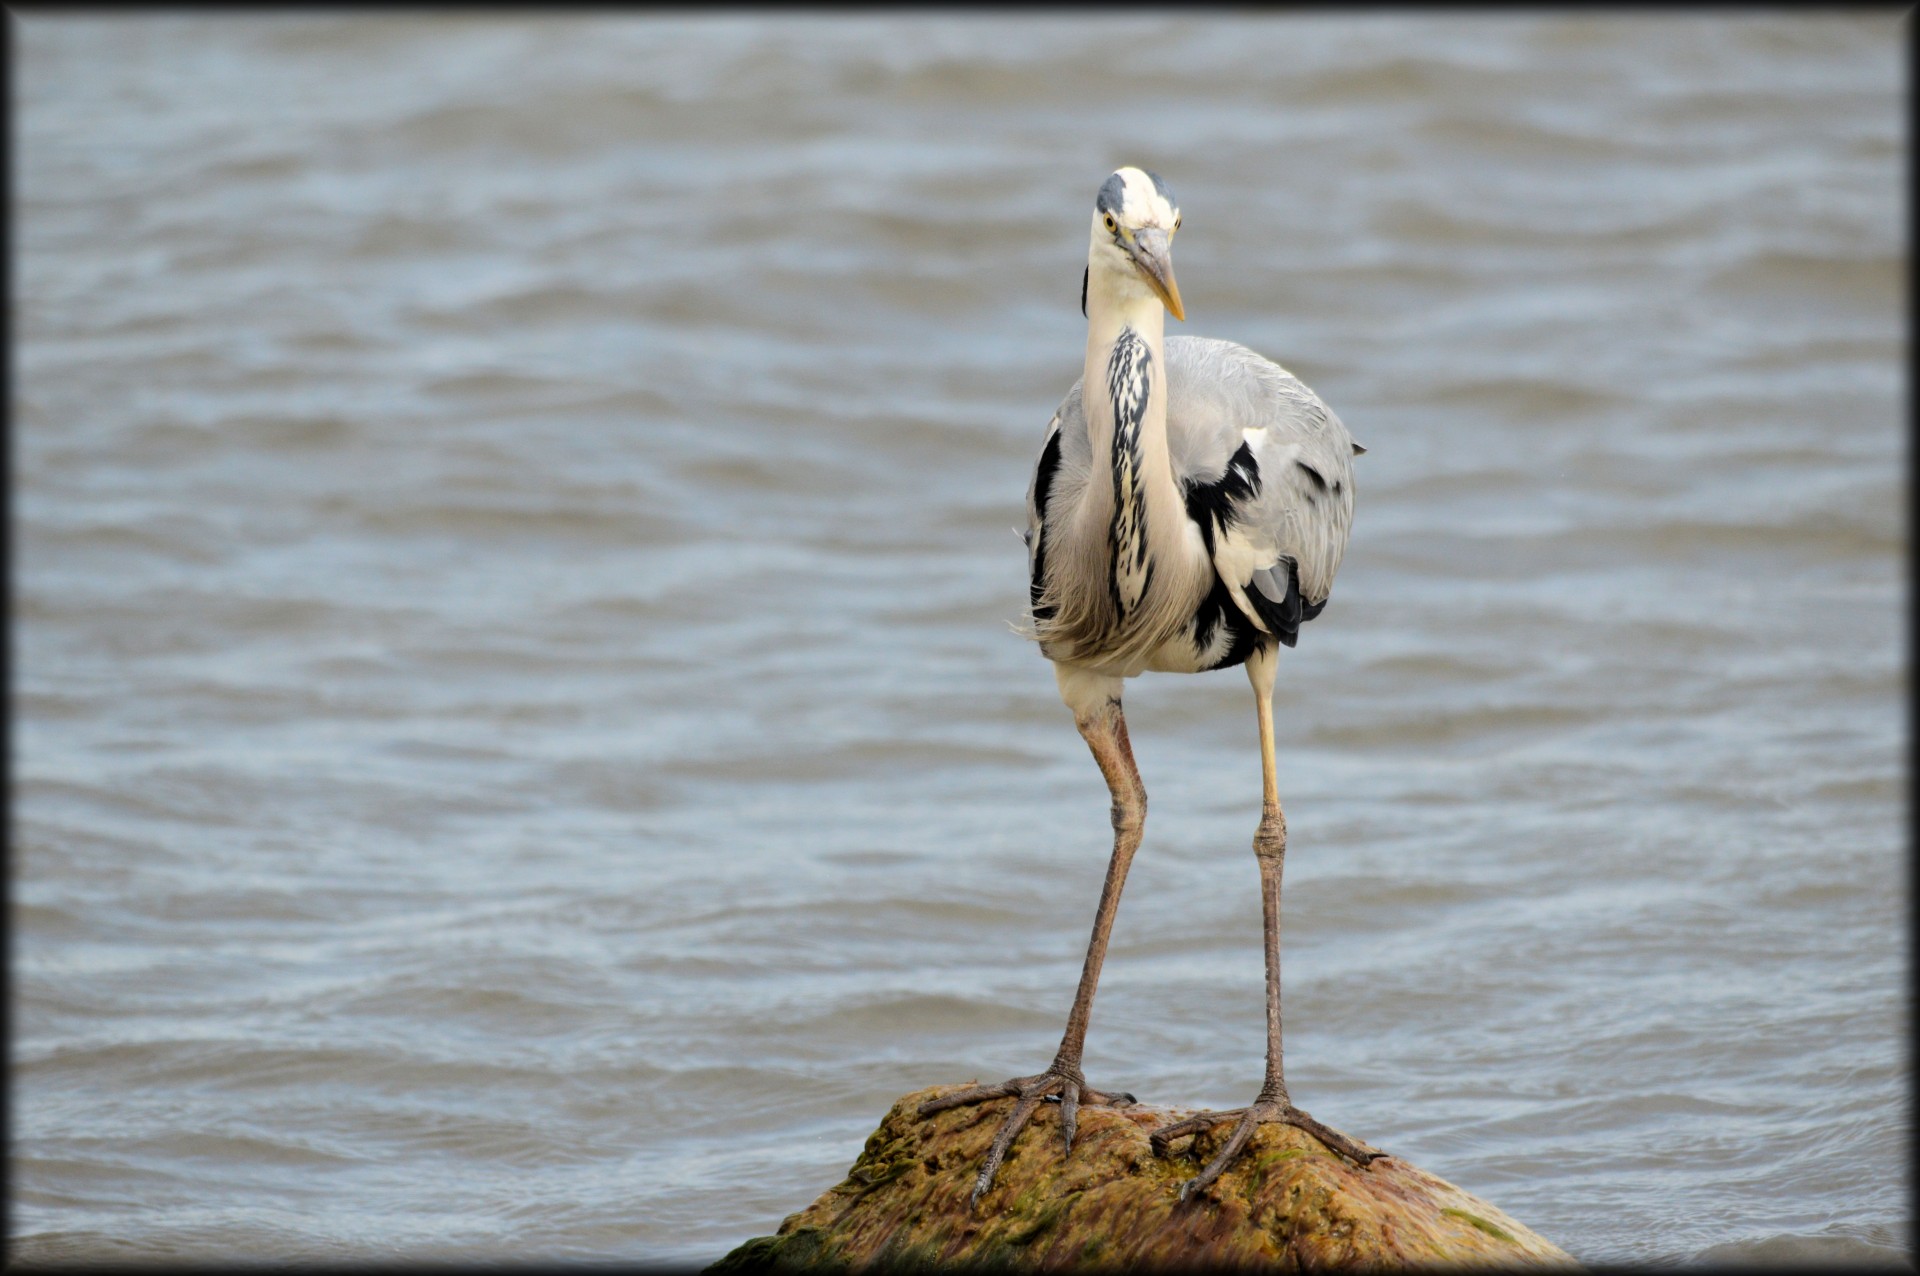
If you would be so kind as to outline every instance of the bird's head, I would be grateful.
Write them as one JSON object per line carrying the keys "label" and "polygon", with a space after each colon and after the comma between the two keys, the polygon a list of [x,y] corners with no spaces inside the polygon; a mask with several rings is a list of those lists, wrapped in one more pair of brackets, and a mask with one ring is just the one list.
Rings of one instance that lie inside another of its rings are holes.
{"label": "bird's head", "polygon": [[1170,260],[1170,242],[1180,223],[1180,212],[1170,190],[1158,176],[1134,166],[1119,168],[1108,177],[1098,192],[1092,223],[1087,286],[1098,286],[1123,298],[1145,292],[1157,297],[1177,320],[1185,316]]}

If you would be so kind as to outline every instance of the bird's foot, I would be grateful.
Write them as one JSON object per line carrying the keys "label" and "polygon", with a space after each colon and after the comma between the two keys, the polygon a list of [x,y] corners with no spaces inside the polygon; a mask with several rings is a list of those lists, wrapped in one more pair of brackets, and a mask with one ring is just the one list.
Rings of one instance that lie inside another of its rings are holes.
{"label": "bird's foot", "polygon": [[1137,1101],[1130,1093],[1097,1091],[1087,1086],[1077,1067],[1066,1071],[1057,1066],[1042,1074],[1014,1079],[995,1085],[977,1086],[923,1103],[917,1111],[923,1118],[951,1108],[1010,1097],[1017,1101],[996,1132],[973,1189],[970,1204],[976,1205],[989,1188],[1013,1141],[1043,1101],[1059,1102],[1063,1154],[1070,1154],[1077,1129],[1077,1110],[1082,1106],[1128,1106]]}
{"label": "bird's foot", "polygon": [[1320,1122],[1285,1100],[1261,1100],[1244,1109],[1202,1113],[1151,1132],[1150,1143],[1155,1155],[1168,1157],[1172,1141],[1230,1120],[1239,1121],[1219,1151],[1199,1174],[1182,1184],[1179,1195],[1182,1202],[1208,1187],[1245,1148],[1259,1124],[1288,1124],[1306,1131],[1335,1153],[1362,1168],[1388,1154],[1364,1146]]}

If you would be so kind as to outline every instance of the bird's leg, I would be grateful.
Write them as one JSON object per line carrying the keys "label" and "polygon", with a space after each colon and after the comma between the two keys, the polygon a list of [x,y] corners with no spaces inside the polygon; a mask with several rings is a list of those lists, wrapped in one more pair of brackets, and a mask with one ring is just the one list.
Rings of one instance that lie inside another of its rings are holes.
{"label": "bird's leg", "polygon": [[1179,1189],[1182,1200],[1206,1188],[1239,1155],[1261,1123],[1285,1123],[1307,1131],[1334,1152],[1363,1168],[1385,1153],[1365,1148],[1292,1105],[1282,1070],[1280,931],[1281,880],[1286,848],[1286,825],[1277,794],[1271,708],[1276,649],[1263,645],[1246,661],[1256,697],[1264,775],[1263,816],[1253,842],[1261,879],[1266,977],[1267,1044],[1265,1081],[1253,1104],[1243,1109],[1203,1113],[1154,1131],[1149,1139],[1156,1154],[1166,1156],[1173,1140],[1232,1119],[1238,1124],[1208,1166]]}
{"label": "bird's leg", "polygon": [[1098,694],[1088,704],[1084,677],[1076,682],[1062,673],[1062,692],[1075,711],[1076,722],[1110,788],[1114,844],[1078,988],[1057,1055],[1046,1072],[988,1086],[978,1086],[922,1104],[918,1112],[924,1117],[957,1106],[1004,1097],[1016,1098],[1015,1106],[999,1126],[971,1196],[975,1203],[988,1189],[1014,1139],[1044,1099],[1059,1101],[1063,1152],[1072,1151],[1079,1105],[1118,1106],[1136,1102],[1130,1094],[1089,1089],[1081,1070],[1082,1052],[1094,996],[1126,875],[1143,834],[1147,798],[1131,753],[1116,679],[1099,679]]}

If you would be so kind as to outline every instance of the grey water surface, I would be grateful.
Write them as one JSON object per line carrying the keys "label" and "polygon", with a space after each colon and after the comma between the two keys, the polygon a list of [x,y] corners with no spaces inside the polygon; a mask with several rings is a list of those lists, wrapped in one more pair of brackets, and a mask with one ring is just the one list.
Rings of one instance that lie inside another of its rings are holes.
{"label": "grey water surface", "polygon": [[[1010,628],[1024,606],[1021,500],[1044,425],[1083,357],[1078,293],[1093,194],[1118,163],[1155,168],[1179,195],[1185,331],[1245,341],[1306,378],[1364,442],[1355,533],[1330,605],[1281,661],[1275,710],[1291,842],[1284,908],[1289,1081],[1307,1109],[1496,1203],[1587,1262],[1903,1260],[1908,1250],[1905,512],[1907,24],[1898,14],[1100,16],[14,16],[10,1249],[17,1260],[597,1258],[691,1266],[772,1229],[840,1176],[893,1098],[915,1087],[1037,1071],[1057,1046],[1108,852],[1107,795],[1036,651]],[[1128,716],[1153,807],[1092,1021],[1088,1078],[1162,1104],[1239,1106],[1260,1082],[1259,759],[1246,680],[1235,671],[1130,683]]]}

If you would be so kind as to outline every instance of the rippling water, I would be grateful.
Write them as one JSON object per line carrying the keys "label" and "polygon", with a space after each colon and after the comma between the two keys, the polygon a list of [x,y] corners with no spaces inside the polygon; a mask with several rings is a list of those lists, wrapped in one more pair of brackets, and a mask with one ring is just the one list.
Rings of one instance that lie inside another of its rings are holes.
{"label": "rippling water", "polygon": [[[1045,422],[1081,359],[1086,207],[1116,163],[1155,167],[1181,195],[1187,330],[1251,343],[1315,385],[1366,444],[1356,530],[1332,604],[1282,662],[1276,702],[1291,845],[1286,899],[1289,1080],[1309,1110],[1495,1201],[1587,1261],[1896,1257],[1909,1245],[1905,915],[1905,27],[1894,18],[1473,16],[1098,21],[1084,13],[1046,19],[16,17],[11,1248],[18,1259],[574,1256],[696,1264],[774,1226],[840,1175],[891,1098],[915,1086],[1033,1071],[1056,1047],[1107,853],[1106,793],[1035,652],[1007,628],[1024,602],[1020,501]],[[1093,1019],[1088,1076],[1159,1102],[1237,1106],[1258,1086],[1262,1037],[1254,725],[1243,678],[1230,674],[1131,683],[1129,717],[1153,809]]]}

